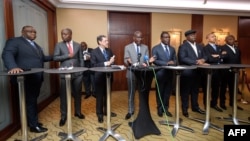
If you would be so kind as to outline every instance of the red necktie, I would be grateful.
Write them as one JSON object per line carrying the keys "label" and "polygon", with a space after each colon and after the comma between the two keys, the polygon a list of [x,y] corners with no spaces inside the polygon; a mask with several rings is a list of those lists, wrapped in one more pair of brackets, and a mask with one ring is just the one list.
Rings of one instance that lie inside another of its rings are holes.
{"label": "red necktie", "polygon": [[70,43],[68,42],[67,44],[68,50],[70,54],[73,54],[73,49]]}

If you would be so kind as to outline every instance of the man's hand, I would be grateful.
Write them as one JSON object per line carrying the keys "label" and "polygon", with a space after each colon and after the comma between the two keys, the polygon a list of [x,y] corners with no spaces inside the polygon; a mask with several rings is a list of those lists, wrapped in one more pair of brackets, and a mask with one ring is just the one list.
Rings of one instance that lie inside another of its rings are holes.
{"label": "man's hand", "polygon": [[15,74],[23,72],[24,71],[20,68],[14,68],[10,70],[9,69],[8,74]]}

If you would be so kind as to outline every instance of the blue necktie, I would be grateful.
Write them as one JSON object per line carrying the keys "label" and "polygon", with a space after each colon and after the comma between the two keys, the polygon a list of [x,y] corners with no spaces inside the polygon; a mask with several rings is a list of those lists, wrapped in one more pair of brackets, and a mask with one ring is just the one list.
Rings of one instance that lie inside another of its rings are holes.
{"label": "blue necktie", "polygon": [[137,45],[137,54],[141,53],[140,52],[139,45]]}
{"label": "blue necktie", "polygon": [[212,46],[215,51],[217,51],[216,47],[217,46],[213,44]]}
{"label": "blue necktie", "polygon": [[104,56],[106,61],[108,60],[108,56],[106,50],[104,48],[103,53]]}
{"label": "blue necktie", "polygon": [[165,45],[166,56],[168,60],[170,56],[169,54],[168,47],[169,46]]}

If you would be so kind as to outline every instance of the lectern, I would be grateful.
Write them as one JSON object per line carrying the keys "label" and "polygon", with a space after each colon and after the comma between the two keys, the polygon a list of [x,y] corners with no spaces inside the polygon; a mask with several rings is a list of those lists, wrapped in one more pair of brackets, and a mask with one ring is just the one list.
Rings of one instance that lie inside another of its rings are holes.
{"label": "lectern", "polygon": [[114,130],[118,128],[120,125],[121,124],[116,124],[111,127],[110,121],[111,119],[111,114],[110,101],[111,89],[110,91],[111,86],[110,82],[111,77],[111,73],[114,72],[121,71],[125,70],[125,66],[124,68],[120,68],[104,67],[93,67],[95,68],[90,68],[91,71],[97,72],[101,72],[106,73],[106,78],[107,96],[107,129],[106,129],[102,127],[98,127],[97,129],[105,134],[99,139],[99,141],[103,141],[107,139],[110,135],[111,136],[117,140],[120,141],[124,141],[126,140],[119,135],[119,134],[114,132]]}
{"label": "lectern", "polygon": [[171,134],[172,132],[172,136],[176,137],[179,128],[187,131],[194,132],[194,130],[188,127],[180,125],[181,118],[180,120],[179,115],[179,111],[180,113],[179,109],[180,103],[179,105],[180,97],[179,99],[180,95],[180,77],[181,73],[183,70],[192,69],[196,69],[196,66],[164,66],[161,68],[173,70],[175,72],[176,78],[176,99],[174,100],[176,100],[175,104],[176,102],[175,111],[175,122],[161,121],[158,122],[163,125],[167,125],[174,126],[174,129],[173,127]]}
{"label": "lectern", "polygon": [[250,124],[250,122],[242,120],[237,119],[237,98],[238,86],[238,82],[239,70],[242,69],[246,68],[250,68],[250,65],[246,64],[224,64],[228,66],[229,66],[234,73],[234,90],[233,105],[232,116],[227,118],[221,117],[216,117],[220,120],[232,121],[235,125],[239,125],[239,122],[238,121],[245,123],[246,123]]}
{"label": "lectern", "polygon": [[228,69],[231,67],[224,65],[198,65],[200,66],[196,66],[200,69],[204,69],[206,72],[207,76],[207,80],[206,97],[206,116],[205,121],[200,119],[194,118],[193,120],[204,123],[203,132],[203,134],[208,134],[209,130],[209,127],[213,128],[219,131],[224,132],[224,129],[219,127],[218,126],[211,123],[210,122],[210,105],[211,89],[211,76],[214,70],[223,69]]}
{"label": "lectern", "polygon": [[80,141],[80,139],[76,137],[78,136],[85,132],[85,130],[83,129],[79,131],[75,132],[77,133],[72,133],[72,127],[71,110],[71,74],[79,72],[82,72],[88,70],[88,68],[80,67],[73,67],[75,68],[66,69],[68,68],[60,69],[50,69],[44,70],[45,73],[56,74],[63,74],[65,75],[66,85],[67,109],[67,128],[68,132],[66,133],[61,132],[57,135],[62,138],[61,141],[66,141],[71,140],[76,141]]}
{"label": "lectern", "polygon": [[[0,75],[5,76],[17,76],[18,87],[19,95],[20,112],[21,124],[22,137],[22,141],[28,141],[27,133],[27,121],[26,108],[25,97],[24,82],[25,76],[29,74],[38,73],[43,72],[44,69],[40,68],[35,68],[28,71],[25,71],[20,73],[14,74],[9,74],[6,72],[0,72]],[[40,136],[30,140],[29,141],[38,141],[44,139],[47,135],[47,133]]]}
{"label": "lectern", "polygon": [[154,74],[154,72],[153,71],[158,69],[161,67],[130,67],[127,69],[131,69],[134,73],[138,82],[139,86],[139,112],[136,119],[132,122],[129,123],[129,124],[132,128],[135,138],[138,139],[144,136],[152,134],[156,135],[160,135],[161,133],[160,131],[153,121],[151,116],[148,102],[149,100],[149,93],[151,86],[152,81]]}

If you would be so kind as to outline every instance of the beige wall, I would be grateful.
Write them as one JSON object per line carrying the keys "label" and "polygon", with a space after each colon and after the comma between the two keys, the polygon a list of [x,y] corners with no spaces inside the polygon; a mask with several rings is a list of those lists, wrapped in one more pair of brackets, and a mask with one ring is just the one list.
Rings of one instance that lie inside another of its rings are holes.
{"label": "beige wall", "polygon": [[[222,29],[223,32],[230,32],[228,33],[234,35],[237,40],[238,23],[238,16],[228,16],[222,15],[224,16],[216,15],[204,15],[203,35],[203,43],[207,44],[206,37],[207,34],[211,32],[215,32],[221,29]],[[223,40],[223,41],[220,42],[223,43],[224,43],[224,36],[226,35],[221,35],[220,37],[219,35],[219,40]],[[217,37],[218,39],[218,34]]]}
{"label": "beige wall", "polygon": [[[178,40],[178,42],[182,42],[183,39],[185,39],[184,32],[189,29],[190,29],[191,25],[191,15],[189,14],[170,14],[156,13],[152,13],[152,34],[151,39],[152,47],[160,43],[160,35],[162,31],[177,31],[181,32],[181,36],[180,38],[176,38],[172,36],[171,35],[171,40],[179,39]],[[176,48],[176,52],[177,51],[179,46],[172,45]]]}
{"label": "beige wall", "polygon": [[58,41],[61,41],[61,35],[60,33],[62,28],[71,28],[73,32],[73,40],[78,42],[85,41],[88,45],[89,47],[93,48],[97,47],[96,38],[98,35],[102,34],[107,35],[108,31],[107,32],[108,27],[107,20],[107,11],[96,10],[92,10],[72,9],[66,9],[60,8],[58,9],[57,10],[57,21],[58,37]]}
{"label": "beige wall", "polygon": [[[57,21],[58,37],[58,41],[61,41],[60,32],[62,28],[70,27],[73,31],[73,40],[78,41],[76,42],[86,41],[89,46],[93,48],[97,46],[96,40],[96,36],[101,34],[108,35],[107,11],[97,10],[70,9],[58,8],[57,11]],[[160,42],[160,33],[163,31],[181,31],[181,38],[177,40],[181,41],[185,39],[184,32],[191,28],[191,14],[181,14],[159,13],[152,13],[151,42],[152,47]],[[208,15],[204,15],[203,36],[203,43],[207,43],[205,36],[210,32],[215,31],[222,28],[224,32],[228,32],[234,35],[237,39],[237,24],[238,16],[230,16]],[[171,40],[178,39],[171,36]],[[178,46],[175,46],[177,52]]]}

